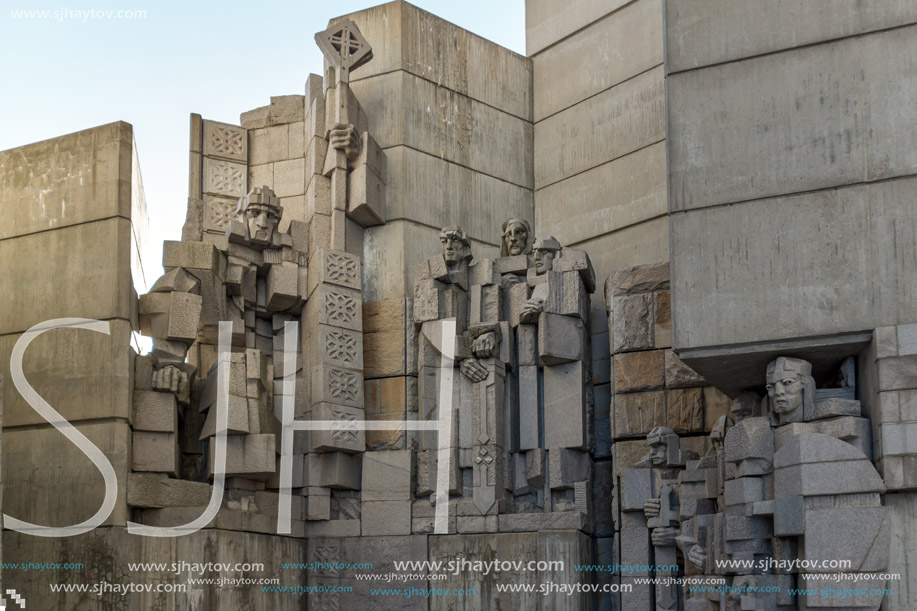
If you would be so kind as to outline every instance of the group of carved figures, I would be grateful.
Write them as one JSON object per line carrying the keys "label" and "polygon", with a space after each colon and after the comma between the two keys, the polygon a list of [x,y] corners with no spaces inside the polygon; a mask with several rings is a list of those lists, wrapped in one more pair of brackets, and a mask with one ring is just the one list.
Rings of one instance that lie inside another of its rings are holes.
{"label": "group of carved figures", "polygon": [[484,515],[508,512],[546,512],[585,509],[591,473],[589,415],[592,409],[589,337],[589,296],[595,289],[595,278],[588,256],[582,251],[562,247],[553,236],[535,239],[528,221],[513,217],[502,224],[501,257],[474,262],[469,237],[459,226],[444,227],[439,235],[443,253],[423,262],[415,271],[413,317],[418,333],[418,373],[419,419],[432,421],[445,417],[440,396],[440,366],[443,356],[443,320],[455,320],[455,351],[445,356],[455,361],[462,375],[455,376],[451,404],[456,424],[453,440],[437,440],[435,433],[423,434],[419,443],[417,496],[434,495],[438,444],[450,444],[449,490],[460,498],[460,515]]}
{"label": "group of carved figures", "polygon": [[[856,574],[884,572],[888,566],[889,523],[879,495],[886,490],[882,479],[872,464],[869,420],[860,416],[860,401],[853,399],[852,359],[844,364],[844,388],[816,390],[810,362],[797,358],[781,357],[768,364],[766,398],[748,391],[735,399],[730,416],[721,416],[710,433],[711,449],[702,457],[679,448],[679,438],[670,428],[656,427],[647,437],[651,452],[632,469],[620,473],[622,527],[650,544],[622,562],[641,560],[657,567],[656,576],[695,578],[692,587],[674,579],[660,580],[653,593],[656,609],[762,611],[804,608],[877,609],[883,596],[840,594],[840,590],[884,588],[884,581],[853,579]],[[796,588],[812,590],[811,594],[793,594]],[[684,573],[664,567],[684,566]]]}

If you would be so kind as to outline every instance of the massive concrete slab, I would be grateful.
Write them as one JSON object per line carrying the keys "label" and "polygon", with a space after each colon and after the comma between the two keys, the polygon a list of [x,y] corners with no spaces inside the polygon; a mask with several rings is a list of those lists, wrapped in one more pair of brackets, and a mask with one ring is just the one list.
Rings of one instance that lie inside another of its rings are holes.
{"label": "massive concrete slab", "polygon": [[350,84],[355,96],[363,107],[373,109],[368,115],[370,131],[380,147],[385,148],[402,144],[522,187],[531,188],[533,180],[531,163],[532,128],[529,122],[405,71],[397,71],[359,80]]}
{"label": "massive concrete slab", "polygon": [[[534,59],[534,118],[536,122],[624,81],[663,62],[663,45],[662,0],[639,0],[590,24],[582,30],[538,54]],[[572,10],[568,8],[560,14]]]}
{"label": "massive concrete slab", "polygon": [[535,130],[535,187],[540,188],[662,140],[665,136],[665,121],[663,68],[658,66],[538,123]]}
{"label": "massive concrete slab", "polygon": [[917,173],[917,131],[901,128],[912,121],[917,90],[917,27],[908,27],[757,58],[669,76],[667,80],[670,201],[671,210],[685,210],[908,175]]}
{"label": "massive concrete slab", "polygon": [[856,2],[823,3],[805,0],[666,0],[666,21],[667,69],[669,73],[721,63],[908,24],[917,23],[917,6],[909,0],[867,0]]}
{"label": "massive concrete slab", "polygon": [[[556,237],[565,245],[575,244],[667,214],[667,194],[665,148],[664,143],[660,142],[535,191],[536,228],[543,228]],[[594,263],[605,255],[596,250],[588,250]],[[607,277],[597,268],[597,278]],[[658,260],[667,260],[667,255]]]}
{"label": "massive concrete slab", "polygon": [[913,283],[917,268],[913,255],[913,239],[917,218],[913,203],[917,190],[917,179],[891,181],[672,215],[672,280],[675,350],[820,336],[870,329],[917,320],[916,288]]}
{"label": "massive concrete slab", "polygon": [[472,33],[406,2],[395,1],[341,17],[354,20],[367,41],[373,46],[374,58],[369,64],[354,71],[351,82],[355,84],[360,80],[395,71],[405,71],[527,121],[531,121],[531,60]]}
{"label": "massive concrete slab", "polygon": [[571,0],[564,5],[564,10],[558,10],[558,5],[555,0],[529,0],[525,2],[526,16],[526,51],[528,55],[534,56],[547,47],[572,34],[600,18],[628,4],[631,0]]}

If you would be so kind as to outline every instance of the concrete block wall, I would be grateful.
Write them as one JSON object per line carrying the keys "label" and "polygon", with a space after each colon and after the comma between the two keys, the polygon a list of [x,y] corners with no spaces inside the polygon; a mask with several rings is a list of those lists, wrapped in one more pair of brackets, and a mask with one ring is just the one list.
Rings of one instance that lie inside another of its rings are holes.
{"label": "concrete block wall", "polygon": [[[85,454],[68,442],[25,401],[10,377],[10,359],[14,345],[30,327],[53,319],[79,317],[105,321],[109,326],[109,335],[88,330],[60,329],[44,332],[30,343],[21,364],[26,379],[35,391],[102,450],[114,468],[119,483],[114,510],[97,533],[123,530],[128,516],[125,494],[130,462],[130,439],[133,356],[131,332],[139,330],[136,318],[137,290],[145,290],[140,249],[146,233],[146,212],[131,124],[116,122],[0,153],[0,216],[6,219],[0,232],[0,265],[5,273],[5,288],[0,299],[3,316],[0,325],[0,374],[6,378],[3,400],[3,510],[10,516],[39,525],[56,526],[80,523],[96,513],[106,492],[100,473]],[[4,558],[11,562],[34,561],[36,538],[5,530]],[[19,571],[5,574],[4,586],[15,589],[39,607],[48,595],[46,581],[40,587]],[[74,539],[44,539],[48,557],[63,557],[64,541],[86,543],[88,534]],[[50,576],[51,581],[65,582],[66,576]]]}
{"label": "concrete block wall", "polygon": [[[666,3],[666,70],[674,348],[704,374],[717,366],[713,357],[726,355],[729,346],[744,344],[750,352],[761,345],[806,347],[800,338],[813,340],[917,321],[914,244],[917,215],[913,203],[917,190],[917,131],[908,128],[915,109],[917,74],[917,7],[907,2],[843,4],[827,12],[812,2],[671,0]],[[748,386],[763,382],[762,368],[743,381]],[[826,359],[843,356],[828,349]]]}
{"label": "concrete block wall", "polygon": [[498,256],[502,221],[512,216],[534,221],[533,191],[532,61],[407,3],[398,0],[345,16],[354,21],[374,50],[374,60],[351,75],[351,90],[367,112],[368,128],[386,154],[388,171],[386,186],[386,225],[366,229],[364,244],[364,300],[401,299],[413,295],[413,269],[439,249],[438,234],[442,226],[460,224],[472,239],[472,250],[478,259]]}

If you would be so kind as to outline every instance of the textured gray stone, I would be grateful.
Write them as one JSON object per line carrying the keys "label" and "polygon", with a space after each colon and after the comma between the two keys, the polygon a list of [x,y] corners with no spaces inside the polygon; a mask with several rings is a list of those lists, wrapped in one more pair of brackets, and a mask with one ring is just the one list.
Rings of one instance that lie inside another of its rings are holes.
{"label": "textured gray stone", "polygon": [[362,509],[362,536],[395,535],[411,535],[411,501],[364,501]]}
{"label": "textured gray stone", "polygon": [[631,295],[613,297],[612,308],[613,334],[613,353],[637,350],[645,350],[653,348],[654,342],[652,310],[653,306],[653,294]]}
{"label": "textured gray stone", "polygon": [[618,467],[619,476],[621,511],[642,512],[646,500],[655,497],[652,481],[652,471],[648,469],[631,469]]}
{"label": "textured gray stone", "polygon": [[548,449],[548,476],[550,480],[550,488],[555,489],[572,488],[574,483],[586,480],[590,478],[592,462],[588,453],[583,451],[566,449]]}
{"label": "textured gray stone", "polygon": [[665,350],[665,372],[666,388],[683,388],[699,386],[703,386],[707,384],[706,380],[689,367],[670,350]]}
{"label": "textured gray stone", "polygon": [[170,433],[177,432],[178,416],[178,408],[174,393],[150,391],[134,391],[133,403],[134,407],[133,418],[133,427],[135,431],[166,432]]}
{"label": "textured gray stone", "polygon": [[134,507],[156,508],[169,507],[202,507],[208,505],[212,491],[212,486],[208,484],[170,478],[164,475],[158,475],[139,473],[132,473],[128,475],[127,496],[127,504]]}
{"label": "textured gray stone", "polygon": [[583,362],[573,362],[544,368],[544,413],[545,447],[550,450],[556,448],[566,448],[585,449],[587,445],[586,426],[586,371]]}
{"label": "textured gray stone", "polygon": [[538,348],[541,361],[546,367],[585,359],[586,341],[586,330],[582,321],[574,317],[544,312],[538,318]]}
{"label": "textured gray stone", "polygon": [[408,450],[388,451],[364,452],[363,457],[363,469],[362,500],[367,501],[400,501],[411,500],[411,472],[412,452]]}

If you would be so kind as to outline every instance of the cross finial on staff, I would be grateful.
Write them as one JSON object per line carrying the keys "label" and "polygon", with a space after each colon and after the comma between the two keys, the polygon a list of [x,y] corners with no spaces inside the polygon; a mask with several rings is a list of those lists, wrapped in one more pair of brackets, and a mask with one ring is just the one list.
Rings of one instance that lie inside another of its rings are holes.
{"label": "cross finial on staff", "polygon": [[326,30],[315,34],[315,40],[327,60],[337,70],[337,83],[349,83],[349,72],[369,62],[373,56],[371,47],[352,20],[347,19],[334,24]]}

